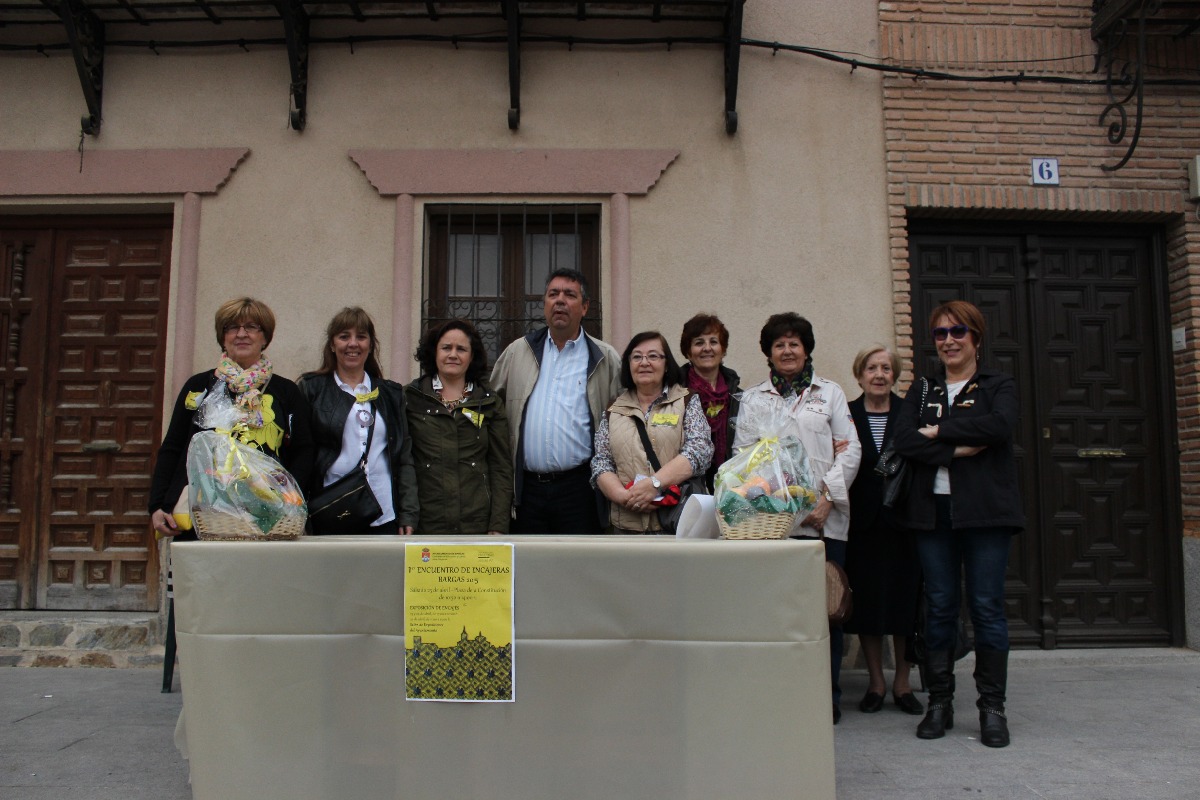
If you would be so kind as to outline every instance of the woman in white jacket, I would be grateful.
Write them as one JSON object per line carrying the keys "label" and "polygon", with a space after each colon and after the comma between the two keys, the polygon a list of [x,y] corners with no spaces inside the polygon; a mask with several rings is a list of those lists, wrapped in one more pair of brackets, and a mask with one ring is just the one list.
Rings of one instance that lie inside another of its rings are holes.
{"label": "woman in white jacket", "polygon": [[[812,324],[797,314],[790,312],[771,316],[760,331],[760,347],[770,365],[769,379],[743,391],[734,440],[735,451],[754,444],[760,437],[794,435],[804,446],[819,496],[815,508],[792,529],[791,537],[824,539],[827,559],[844,566],[849,528],[849,487],[859,470],[861,447],[844,392],[836,383],[814,375],[811,356],[815,345]],[[842,632],[840,626],[831,627],[830,634],[833,717],[834,725],[840,720],[839,668],[842,656]],[[787,419],[785,430],[777,430],[779,418]]]}

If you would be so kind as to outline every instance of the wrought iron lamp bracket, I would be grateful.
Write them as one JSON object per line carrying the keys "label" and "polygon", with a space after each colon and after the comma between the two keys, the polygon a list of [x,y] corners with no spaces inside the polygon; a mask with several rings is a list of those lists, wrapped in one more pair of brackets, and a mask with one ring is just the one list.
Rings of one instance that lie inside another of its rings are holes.
{"label": "wrought iron lamp bracket", "polygon": [[[1126,165],[1137,148],[1142,129],[1145,85],[1147,20],[1161,9],[1163,0],[1139,0],[1132,24],[1128,16],[1116,20],[1095,37],[1099,44],[1094,71],[1104,70],[1108,102],[1099,117],[1098,123],[1106,128],[1106,135],[1111,144],[1120,144],[1129,136],[1127,149],[1117,163],[1101,165],[1105,172],[1114,172]],[[1126,54],[1126,45],[1133,36],[1135,49],[1132,61]],[[1132,132],[1130,114],[1126,107],[1133,103]],[[1098,12],[1104,3],[1098,0],[1093,6]]]}
{"label": "wrought iron lamp bracket", "polygon": [[309,52],[309,17],[299,0],[279,0],[276,5],[284,25],[291,81],[289,89],[290,99],[289,126],[300,133],[305,128],[307,111],[307,88]]}
{"label": "wrought iron lamp bracket", "polygon": [[85,135],[97,136],[101,126],[105,36],[105,25],[79,0],[42,0],[43,4],[55,12],[63,22],[76,66],[88,112],[81,120],[81,130]]}

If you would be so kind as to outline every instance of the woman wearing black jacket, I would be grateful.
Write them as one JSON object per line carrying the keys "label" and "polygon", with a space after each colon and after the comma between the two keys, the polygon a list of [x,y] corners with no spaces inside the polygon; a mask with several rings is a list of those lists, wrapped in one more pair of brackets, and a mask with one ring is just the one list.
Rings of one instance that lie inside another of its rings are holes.
{"label": "woman wearing black jacket", "polygon": [[890,636],[896,660],[892,689],[894,704],[908,714],[921,715],[925,710],[910,689],[910,664],[905,660],[906,640],[914,635],[920,584],[920,570],[913,535],[895,524],[893,509],[883,507],[883,478],[873,470],[881,452],[894,435],[903,402],[892,390],[901,367],[897,356],[881,344],[859,351],[851,369],[864,394],[848,404],[862,447],[862,464],[849,490],[850,510],[850,533],[847,544],[846,570],[854,598],[854,612],[844,625],[844,632],[858,634],[869,676],[868,691],[858,706],[863,713],[875,713],[883,709],[887,691],[883,666],[884,639]]}
{"label": "woman wearing black jacket", "polygon": [[275,327],[275,315],[264,302],[244,296],[223,303],[215,314],[215,334],[222,353],[216,367],[191,376],[185,383],[175,403],[169,426],[159,449],[152,477],[148,509],[153,527],[160,536],[175,536],[181,541],[197,539],[195,531],[181,531],[171,513],[188,485],[186,463],[189,443],[199,428],[195,419],[206,398],[217,398],[221,392],[233,400],[246,426],[236,435],[243,443],[255,447],[280,462],[303,488],[308,480],[312,462],[312,440],[308,423],[308,406],[294,382],[275,374],[265,351],[272,340]]}
{"label": "woman wearing black jacket", "polygon": [[368,482],[383,513],[363,533],[410,535],[418,521],[417,491],[402,386],[383,378],[378,356],[378,342],[371,317],[360,307],[343,308],[329,323],[320,369],[300,377],[300,388],[311,406],[311,425],[316,446],[315,467],[308,493],[309,498],[357,466],[371,435],[367,464]]}
{"label": "woman wearing black jacket", "polygon": [[961,579],[965,572],[967,600],[976,638],[976,679],[982,743],[990,747],[1005,747],[1010,741],[1005,709],[1009,641],[1004,601],[1004,582],[1012,536],[1025,526],[1013,448],[1019,406],[1013,377],[979,365],[979,349],[986,328],[980,309],[960,299],[941,304],[930,316],[930,327],[943,369],[938,377],[914,381],[906,396],[895,434],[896,449],[909,460],[914,482],[898,516],[902,525],[914,530],[925,583],[927,655],[925,677],[930,690],[928,712],[916,731],[919,738],[938,739],[953,727],[954,657]]}

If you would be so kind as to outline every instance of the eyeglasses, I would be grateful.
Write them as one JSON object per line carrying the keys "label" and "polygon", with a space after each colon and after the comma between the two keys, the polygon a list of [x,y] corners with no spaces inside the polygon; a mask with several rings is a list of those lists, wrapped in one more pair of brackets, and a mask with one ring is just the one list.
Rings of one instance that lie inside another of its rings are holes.
{"label": "eyeglasses", "polygon": [[972,331],[967,325],[958,324],[948,327],[934,327],[931,332],[935,342],[943,342],[949,337],[959,341],[964,338]]}
{"label": "eyeglasses", "polygon": [[261,332],[263,329],[261,325],[250,323],[244,324],[231,324],[224,326],[223,330],[226,334],[238,331],[239,329],[243,330],[248,334],[255,334]]}
{"label": "eyeglasses", "polygon": [[660,353],[639,354],[630,355],[630,361],[635,364],[645,362],[652,363],[656,363],[665,359],[664,355]]}

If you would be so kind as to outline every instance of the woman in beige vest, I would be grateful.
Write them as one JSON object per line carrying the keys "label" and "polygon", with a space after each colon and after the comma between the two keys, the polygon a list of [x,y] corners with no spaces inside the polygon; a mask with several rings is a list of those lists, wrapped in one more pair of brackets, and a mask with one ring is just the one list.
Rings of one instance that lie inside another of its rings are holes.
{"label": "woman in beige vest", "polygon": [[[693,475],[704,475],[713,453],[710,430],[698,397],[682,386],[682,373],[665,338],[657,330],[636,334],[624,351],[621,366],[621,384],[625,391],[615,399],[597,426],[591,481],[609,499],[612,533],[637,534],[661,532],[656,510],[666,488],[683,483]],[[660,467],[653,469],[639,430],[639,421],[645,429]]]}

